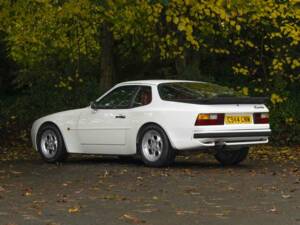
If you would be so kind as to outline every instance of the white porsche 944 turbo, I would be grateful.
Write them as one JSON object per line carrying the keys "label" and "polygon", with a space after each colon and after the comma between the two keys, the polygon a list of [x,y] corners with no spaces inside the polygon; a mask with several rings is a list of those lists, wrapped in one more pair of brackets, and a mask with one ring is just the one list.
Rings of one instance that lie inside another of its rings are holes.
{"label": "white porsche 944 turbo", "polygon": [[146,165],[158,167],[168,165],[174,161],[176,154],[188,150],[195,150],[211,152],[222,165],[231,165],[238,164],[246,158],[250,145],[267,143],[271,132],[269,122],[269,115],[268,110],[264,103],[266,99],[258,97],[244,97],[231,89],[214,84],[202,82],[171,80],[143,80],[120,83],[112,88],[89,106],[84,108],[66,111],[46,116],[35,121],[32,128],[32,139],[34,147],[46,162],[55,162],[65,160],[68,154],[72,153],[117,155],[121,156],[138,155]]}

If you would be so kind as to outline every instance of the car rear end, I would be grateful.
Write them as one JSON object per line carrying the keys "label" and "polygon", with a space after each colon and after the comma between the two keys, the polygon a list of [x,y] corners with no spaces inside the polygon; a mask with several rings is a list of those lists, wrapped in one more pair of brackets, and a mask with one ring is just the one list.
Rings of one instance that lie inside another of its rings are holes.
{"label": "car rear end", "polygon": [[[236,147],[267,143],[271,132],[269,121],[269,111],[264,103],[266,98],[254,98],[242,96],[230,89],[213,84],[197,82],[176,82],[178,83],[161,84],[158,88],[160,96],[170,108],[174,108],[173,112],[168,112],[168,116],[169,124],[173,124],[170,132],[171,140],[174,144],[175,148],[179,150],[208,148],[213,147],[217,147],[236,146]],[[180,114],[180,120],[177,119]]]}
{"label": "car rear end", "polygon": [[214,105],[207,108],[210,111],[206,113],[199,113],[196,118],[194,127],[193,138],[195,140],[204,146],[237,146],[244,145],[263,144],[268,143],[268,138],[271,133],[269,122],[269,114],[267,109],[264,105],[252,104],[232,104],[228,105]]}

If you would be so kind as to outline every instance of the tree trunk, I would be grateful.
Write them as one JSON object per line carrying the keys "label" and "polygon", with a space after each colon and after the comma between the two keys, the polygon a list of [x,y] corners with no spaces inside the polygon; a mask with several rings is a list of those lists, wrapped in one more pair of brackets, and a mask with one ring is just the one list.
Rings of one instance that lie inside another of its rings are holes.
{"label": "tree trunk", "polygon": [[101,38],[101,45],[100,72],[101,70],[100,79],[100,87],[101,91],[105,91],[112,87],[114,78],[115,76],[115,64],[113,48],[114,48],[113,43],[113,37],[112,33],[109,29],[109,27],[105,22],[102,27]]}
{"label": "tree trunk", "polygon": [[193,80],[197,80],[201,78],[201,74],[199,66],[200,66],[200,57],[199,52],[192,50],[185,50],[184,55],[184,57],[179,57],[176,59],[175,60],[175,66],[177,73],[179,79],[186,79]]}

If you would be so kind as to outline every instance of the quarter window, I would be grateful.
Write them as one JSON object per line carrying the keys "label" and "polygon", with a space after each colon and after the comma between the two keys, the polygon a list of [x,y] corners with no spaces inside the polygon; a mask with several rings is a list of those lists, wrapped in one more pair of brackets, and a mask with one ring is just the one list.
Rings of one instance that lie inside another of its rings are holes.
{"label": "quarter window", "polygon": [[138,92],[136,97],[135,98],[133,103],[133,107],[143,106],[146,105],[150,104],[152,100],[152,96],[151,87],[147,86],[141,86]]}

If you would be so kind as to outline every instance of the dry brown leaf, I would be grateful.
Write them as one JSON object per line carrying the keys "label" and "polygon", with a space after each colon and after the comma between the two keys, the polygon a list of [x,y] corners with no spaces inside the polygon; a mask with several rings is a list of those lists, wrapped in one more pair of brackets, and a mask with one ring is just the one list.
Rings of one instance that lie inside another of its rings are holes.
{"label": "dry brown leaf", "polygon": [[72,207],[68,209],[68,212],[71,213],[78,213],[80,211],[80,207],[78,206],[74,206],[76,207]]}
{"label": "dry brown leaf", "polygon": [[159,209],[155,208],[145,208],[147,209],[136,210],[136,212],[143,213],[150,213],[159,211]]}
{"label": "dry brown leaf", "polygon": [[125,214],[121,217],[126,220],[127,220],[127,221],[132,223],[135,224],[143,224],[146,222],[143,220],[141,220],[135,216],[130,214]]}
{"label": "dry brown leaf", "polygon": [[291,198],[291,195],[286,194],[282,194],[282,198],[286,199]]}
{"label": "dry brown leaf", "polygon": [[229,186],[228,189],[230,191],[234,191],[235,189],[233,187]]}
{"label": "dry brown leaf", "polygon": [[24,193],[24,196],[28,196],[27,197],[32,195],[32,193],[27,191],[27,192]]}
{"label": "dry brown leaf", "polygon": [[278,212],[277,208],[275,206],[269,210],[269,212],[276,213]]}
{"label": "dry brown leaf", "polygon": [[22,172],[12,170],[9,172],[15,175],[19,175],[23,173]]}
{"label": "dry brown leaf", "polygon": [[154,200],[158,200],[159,198],[157,196],[153,196],[152,199]]}
{"label": "dry brown leaf", "polygon": [[195,214],[197,214],[197,212],[196,211],[184,210],[176,210],[176,214],[179,215]]}

